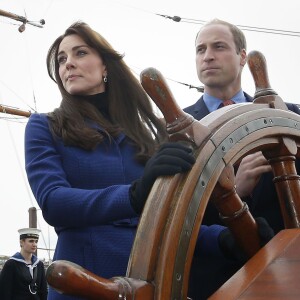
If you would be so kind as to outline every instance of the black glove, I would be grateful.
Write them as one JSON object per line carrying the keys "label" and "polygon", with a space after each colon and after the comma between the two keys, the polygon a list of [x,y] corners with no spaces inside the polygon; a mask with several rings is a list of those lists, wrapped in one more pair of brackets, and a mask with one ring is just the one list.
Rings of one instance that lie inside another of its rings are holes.
{"label": "black glove", "polygon": [[144,172],[142,178],[134,182],[131,187],[129,191],[130,195],[130,201],[132,206],[136,213],[140,214],[142,212],[145,202],[152,187],[155,181],[159,176],[163,176],[172,175],[190,170],[195,161],[191,148],[185,145],[178,143],[173,142],[169,142],[162,145],[159,149],[148,161],[145,166]]}
{"label": "black glove", "polygon": [[[244,263],[248,260],[248,258],[244,252],[242,250],[237,244],[233,235],[230,230],[226,227],[220,234],[218,238],[219,245],[225,257],[231,259]],[[261,239],[261,247],[262,247],[270,241],[274,236],[274,232],[273,230],[265,219],[261,217],[255,218],[255,219],[258,226],[258,232]]]}

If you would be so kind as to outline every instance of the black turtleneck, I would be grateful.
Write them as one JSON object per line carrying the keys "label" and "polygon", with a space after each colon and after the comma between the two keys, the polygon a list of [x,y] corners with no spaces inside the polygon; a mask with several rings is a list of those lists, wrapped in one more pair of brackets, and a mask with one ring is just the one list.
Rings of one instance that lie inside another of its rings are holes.
{"label": "black turtleneck", "polygon": [[84,97],[85,101],[86,101],[94,105],[101,113],[104,117],[110,119],[109,109],[108,100],[107,94],[104,92],[102,93],[101,93],[93,95],[89,95]]}

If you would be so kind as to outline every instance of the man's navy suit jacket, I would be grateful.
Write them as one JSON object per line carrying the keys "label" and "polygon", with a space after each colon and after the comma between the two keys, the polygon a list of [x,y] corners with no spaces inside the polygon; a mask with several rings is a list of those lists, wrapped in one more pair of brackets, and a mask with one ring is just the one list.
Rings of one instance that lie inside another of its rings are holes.
{"label": "man's navy suit jacket", "polygon": [[[254,217],[264,217],[269,223],[276,233],[283,228],[283,221],[281,215],[279,203],[274,183],[272,181],[274,175],[270,172],[262,175],[260,180],[254,190],[251,197],[244,199],[248,204],[250,210]],[[200,120],[204,117],[209,114],[208,108],[203,100],[203,95],[196,103],[184,109],[184,111],[192,115],[196,120]],[[222,224],[218,216],[217,210],[211,205],[209,205],[206,212],[202,223],[207,225],[214,224]],[[294,112],[300,114],[300,110],[296,104],[286,103],[289,109]],[[244,93],[247,101],[252,103],[252,98],[248,94]],[[297,165],[298,173],[299,175],[300,165],[299,161],[295,164]]]}
{"label": "man's navy suit jacket", "polygon": [[[226,281],[241,267],[240,263],[222,259],[197,257],[194,256],[190,274],[189,295],[193,300],[202,300],[206,299]],[[264,217],[276,233],[284,228],[277,193],[273,181],[273,174],[270,172],[262,175],[251,196],[243,200],[247,202],[251,212],[254,217]],[[206,106],[202,96],[196,103],[183,110],[193,116],[196,120],[200,120],[209,114],[207,106]],[[209,202],[208,203],[202,223],[206,225],[217,224],[224,225],[219,218],[217,209]],[[295,104],[286,103],[289,109],[295,113],[300,114],[299,107]],[[247,101],[252,103],[252,98],[248,94],[244,93]],[[299,159],[297,160],[296,165],[298,173],[299,175],[300,167]]]}

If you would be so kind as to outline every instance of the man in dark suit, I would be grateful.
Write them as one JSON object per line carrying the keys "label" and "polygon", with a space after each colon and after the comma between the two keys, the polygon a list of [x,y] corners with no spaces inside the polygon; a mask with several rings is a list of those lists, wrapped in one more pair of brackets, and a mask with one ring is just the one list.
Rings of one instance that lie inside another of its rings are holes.
{"label": "man in dark suit", "polygon": [[[204,84],[204,94],[196,103],[183,110],[192,115],[195,119],[200,120],[211,112],[219,108],[229,99],[236,103],[252,102],[252,98],[241,89],[241,77],[243,69],[247,61],[246,42],[244,34],[237,26],[221,20],[214,19],[203,26],[198,33],[196,39],[196,67],[199,80]],[[247,202],[253,217],[264,217],[276,233],[284,227],[277,195],[272,179],[271,167],[261,152],[258,152],[247,156],[242,160],[236,174],[236,186],[237,192],[242,199]],[[234,263],[230,262],[203,259],[199,257],[194,259],[191,272],[194,278],[198,278],[199,282],[190,282],[190,296],[194,299],[205,299],[226,281],[242,265],[238,262]],[[215,224],[222,224],[215,207],[209,203],[204,216],[202,224],[208,225]],[[289,109],[300,114],[299,108],[294,104],[287,104]]]}

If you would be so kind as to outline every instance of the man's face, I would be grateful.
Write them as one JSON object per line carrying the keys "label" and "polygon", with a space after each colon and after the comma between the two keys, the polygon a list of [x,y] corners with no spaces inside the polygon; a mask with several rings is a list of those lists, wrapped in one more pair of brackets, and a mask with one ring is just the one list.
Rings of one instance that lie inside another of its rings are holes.
{"label": "man's face", "polygon": [[34,238],[26,238],[20,241],[22,247],[24,252],[29,253],[35,253],[37,249],[38,239]]}
{"label": "man's face", "polygon": [[196,65],[198,78],[207,88],[223,88],[232,85],[240,84],[241,71],[246,62],[246,51],[242,50],[239,54],[237,52],[232,33],[227,26],[220,24],[212,24],[203,27],[199,33],[196,40]]}

